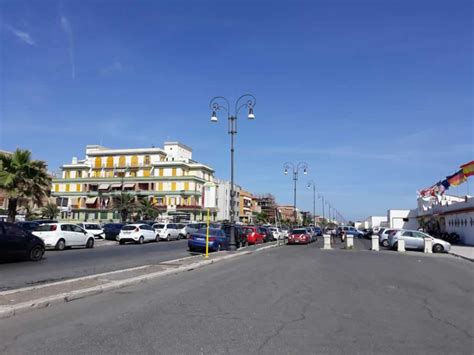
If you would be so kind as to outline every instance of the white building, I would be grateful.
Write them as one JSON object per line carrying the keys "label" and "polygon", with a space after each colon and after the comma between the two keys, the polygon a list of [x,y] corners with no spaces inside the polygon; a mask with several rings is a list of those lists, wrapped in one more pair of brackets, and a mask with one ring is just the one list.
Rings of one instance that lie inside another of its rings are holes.
{"label": "white building", "polygon": [[387,216],[369,216],[364,222],[364,228],[370,228],[387,227],[388,225],[388,221]]}
{"label": "white building", "polygon": [[[215,179],[215,183],[217,186],[217,220],[222,221],[226,220],[230,221],[230,205],[231,198],[230,195],[231,185],[230,181]],[[234,184],[234,190],[235,194],[234,201],[235,221],[239,221],[240,209],[240,195],[241,187]]]}
{"label": "white building", "polygon": [[407,210],[391,209],[387,211],[387,217],[389,228],[404,229],[408,229],[415,230],[419,228],[419,225],[417,219],[418,213],[418,209]]}

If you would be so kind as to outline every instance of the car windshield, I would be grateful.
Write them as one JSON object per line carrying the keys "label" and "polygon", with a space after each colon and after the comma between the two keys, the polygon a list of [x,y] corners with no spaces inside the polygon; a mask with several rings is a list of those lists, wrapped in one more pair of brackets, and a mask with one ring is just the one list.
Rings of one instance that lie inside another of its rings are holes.
{"label": "car windshield", "polygon": [[99,230],[101,229],[99,225],[95,224],[85,224],[84,227],[85,229],[94,230]]}
{"label": "car windshield", "polygon": [[303,234],[307,233],[306,229],[296,229],[292,231],[292,234]]}
{"label": "car windshield", "polygon": [[152,228],[159,229],[163,229],[164,228],[164,224],[156,224],[152,226],[154,227]]}
{"label": "car windshield", "polygon": [[127,231],[133,230],[137,228],[136,226],[132,225],[127,225],[123,227],[122,230]]}
{"label": "car windshield", "polygon": [[36,231],[40,232],[49,231],[55,231],[57,227],[55,225],[44,224],[39,226],[36,229]]}

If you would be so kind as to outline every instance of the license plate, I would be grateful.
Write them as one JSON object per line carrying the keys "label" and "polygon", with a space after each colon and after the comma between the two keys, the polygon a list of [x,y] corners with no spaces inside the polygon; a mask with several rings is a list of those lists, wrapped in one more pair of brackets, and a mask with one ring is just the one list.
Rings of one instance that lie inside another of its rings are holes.
{"label": "license plate", "polygon": [[128,234],[132,232],[129,231],[122,231],[123,234]]}
{"label": "license plate", "polygon": [[203,238],[196,238],[196,240],[203,241],[205,239]]}

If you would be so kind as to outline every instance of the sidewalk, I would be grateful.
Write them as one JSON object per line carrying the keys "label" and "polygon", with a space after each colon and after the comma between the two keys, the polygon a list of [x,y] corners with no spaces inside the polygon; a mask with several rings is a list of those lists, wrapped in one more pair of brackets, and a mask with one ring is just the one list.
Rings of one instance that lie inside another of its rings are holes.
{"label": "sidewalk", "polygon": [[470,261],[474,261],[474,246],[466,246],[452,245],[451,247],[450,254],[466,259]]}

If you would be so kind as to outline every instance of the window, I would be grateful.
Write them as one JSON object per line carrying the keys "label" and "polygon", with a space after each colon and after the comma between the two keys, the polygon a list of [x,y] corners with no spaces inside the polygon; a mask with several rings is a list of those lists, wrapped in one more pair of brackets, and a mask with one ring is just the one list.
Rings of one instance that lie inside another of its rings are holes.
{"label": "window", "polygon": [[171,182],[171,191],[176,191],[176,182]]}
{"label": "window", "polygon": [[162,177],[164,176],[164,169],[163,168],[159,168],[159,176]]}
{"label": "window", "polygon": [[138,167],[138,157],[136,156],[132,156],[131,161],[131,166],[134,167]]}
{"label": "window", "polygon": [[184,190],[189,190],[189,182],[184,182]]}
{"label": "window", "polygon": [[119,167],[125,167],[126,165],[126,160],[125,156],[120,156],[119,159]]}
{"label": "window", "polygon": [[402,236],[411,237],[413,237],[413,232],[407,231],[405,232],[404,232]]}
{"label": "window", "polygon": [[76,172],[78,178],[81,178],[82,176],[82,171],[80,170]]}
{"label": "window", "polygon": [[176,168],[172,168],[172,176],[176,176],[177,170]]}
{"label": "window", "polygon": [[163,191],[163,183],[161,182],[160,181],[157,185],[157,190],[159,191]]}
{"label": "window", "polygon": [[69,232],[73,231],[72,228],[72,226],[70,225],[61,225],[61,231],[65,231]]}
{"label": "window", "polygon": [[150,156],[148,155],[146,155],[144,159],[144,163],[145,165],[149,165],[150,163]]}
{"label": "window", "polygon": [[70,178],[70,171],[65,171],[65,178],[68,179]]}
{"label": "window", "polygon": [[96,157],[95,159],[94,166],[96,168],[101,168],[102,164],[101,158],[100,157]]}
{"label": "window", "polygon": [[71,231],[79,233],[85,233],[85,232],[81,227],[74,225],[69,226],[71,227]]}
{"label": "window", "polygon": [[81,191],[81,184],[76,184],[76,191],[79,192]]}
{"label": "window", "polygon": [[26,232],[22,229],[19,227],[9,223],[5,223],[4,226],[4,232],[6,236],[11,237],[17,238],[20,237],[25,237],[27,236],[27,232]]}
{"label": "window", "polygon": [[66,184],[65,187],[65,192],[69,192],[70,190],[70,184]]}
{"label": "window", "polygon": [[54,190],[56,191],[54,192],[59,192],[59,184],[55,184]]}
{"label": "window", "polygon": [[145,177],[149,177],[150,175],[150,169],[145,169],[143,172],[143,176]]}

